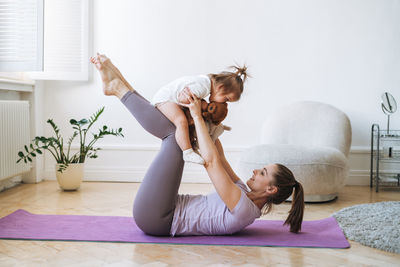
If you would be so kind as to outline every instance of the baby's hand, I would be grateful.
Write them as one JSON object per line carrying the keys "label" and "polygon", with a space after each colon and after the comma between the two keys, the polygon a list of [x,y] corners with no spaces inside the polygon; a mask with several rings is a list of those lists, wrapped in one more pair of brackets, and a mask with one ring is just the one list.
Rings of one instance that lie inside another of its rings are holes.
{"label": "baby's hand", "polygon": [[191,92],[190,88],[186,87],[185,87],[183,91],[179,93],[178,98],[179,104],[187,104],[191,103],[189,101],[188,95],[192,94],[191,93]]}

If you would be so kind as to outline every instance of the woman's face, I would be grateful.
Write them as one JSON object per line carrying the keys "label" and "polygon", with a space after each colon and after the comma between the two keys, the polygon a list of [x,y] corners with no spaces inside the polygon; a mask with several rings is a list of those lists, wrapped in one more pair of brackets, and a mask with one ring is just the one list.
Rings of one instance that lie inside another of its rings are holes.
{"label": "woman's face", "polygon": [[276,193],[277,189],[277,188],[274,184],[274,175],[276,171],[277,166],[274,164],[269,164],[264,167],[264,168],[253,170],[253,176],[246,182],[248,186],[252,191],[259,192],[264,192],[264,191],[269,194],[266,195],[270,195]]}

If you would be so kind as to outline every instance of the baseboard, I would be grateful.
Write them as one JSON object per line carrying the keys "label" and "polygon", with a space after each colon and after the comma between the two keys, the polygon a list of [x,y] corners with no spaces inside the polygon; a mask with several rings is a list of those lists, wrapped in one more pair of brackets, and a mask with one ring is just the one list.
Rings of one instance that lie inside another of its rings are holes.
{"label": "baseboard", "polygon": [[22,178],[21,175],[17,175],[17,176],[12,177],[0,180],[0,192],[4,191],[17,185],[21,183],[22,182]]}
{"label": "baseboard", "polygon": [[[107,167],[109,168],[92,166],[89,167],[85,166],[85,174],[84,181],[122,182],[141,182],[148,168],[142,167],[117,167]],[[190,170],[185,170],[182,179],[182,183],[211,183],[205,171],[197,170],[192,170],[188,169]],[[44,173],[45,180],[56,180],[55,174],[55,170],[50,169],[46,169]]]}
{"label": "baseboard", "polygon": [[[129,146],[123,145],[101,145],[102,149],[98,159],[89,159],[85,166],[85,181],[101,181],[124,182],[141,182],[149,165],[160,148],[156,145],[141,146],[133,145]],[[358,147],[351,148],[349,156],[349,164],[350,168],[349,175],[345,182],[346,185],[369,185],[370,177],[370,165],[370,147]],[[203,168],[199,165],[191,164],[187,164],[184,170],[184,174],[182,180],[183,183],[209,183],[211,182]],[[242,151],[247,147],[225,147],[225,154],[234,169]],[[53,158],[47,158],[45,166],[44,177],[45,180],[55,180],[55,170]],[[247,180],[247,177],[243,177],[242,180]],[[78,147],[72,147],[74,151]]]}
{"label": "baseboard", "polygon": [[[114,167],[106,168],[89,168],[85,167],[85,174],[84,181],[104,181],[111,182],[109,181],[118,182],[141,182],[146,172],[147,168],[112,168]],[[369,170],[354,170],[349,172],[349,177],[344,181],[345,185],[369,185],[370,179]],[[182,179],[182,183],[211,183],[210,179],[205,171],[191,170],[185,170]],[[56,180],[55,175],[55,170],[45,170],[45,180]],[[246,178],[242,178],[242,180],[246,181]]]}
{"label": "baseboard", "polygon": [[369,170],[350,170],[349,173],[348,177],[345,179],[344,184],[347,185],[369,185],[370,183],[370,174]]}

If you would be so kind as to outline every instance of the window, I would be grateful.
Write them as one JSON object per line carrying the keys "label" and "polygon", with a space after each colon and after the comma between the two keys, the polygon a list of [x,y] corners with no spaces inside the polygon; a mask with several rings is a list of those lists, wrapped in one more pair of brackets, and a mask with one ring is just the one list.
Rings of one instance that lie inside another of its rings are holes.
{"label": "window", "polygon": [[5,72],[25,71],[38,70],[42,70],[43,64],[43,0],[33,0],[15,1],[0,0],[0,71]]}
{"label": "window", "polygon": [[[89,40],[88,36],[89,20],[89,0],[16,0],[12,1],[0,0],[0,2],[16,2],[20,5],[16,6],[19,13],[25,6],[26,2],[33,2],[37,3],[42,1],[42,13],[38,12],[38,21],[42,20],[42,26],[38,28],[37,33],[42,32],[42,45],[35,55],[42,58],[42,68],[32,68],[28,70],[25,68],[16,69],[11,67],[12,65],[4,61],[0,56],[0,71],[30,71],[26,73],[33,79],[41,80],[88,80],[88,50]],[[0,30],[2,27],[2,21],[0,18]],[[23,58],[23,52],[18,55]]]}

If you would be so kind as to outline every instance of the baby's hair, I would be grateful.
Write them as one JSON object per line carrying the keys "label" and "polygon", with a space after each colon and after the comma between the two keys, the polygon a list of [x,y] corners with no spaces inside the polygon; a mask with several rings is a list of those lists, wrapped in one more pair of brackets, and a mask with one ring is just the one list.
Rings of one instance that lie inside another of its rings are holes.
{"label": "baby's hair", "polygon": [[247,66],[243,64],[243,68],[236,65],[228,66],[229,69],[233,69],[234,72],[225,71],[221,72],[218,74],[209,74],[211,78],[213,78],[217,84],[223,83],[224,87],[224,93],[228,93],[233,92],[237,93],[238,100],[243,92],[244,87],[243,85],[245,81],[246,81],[248,77],[252,77],[247,73]]}

